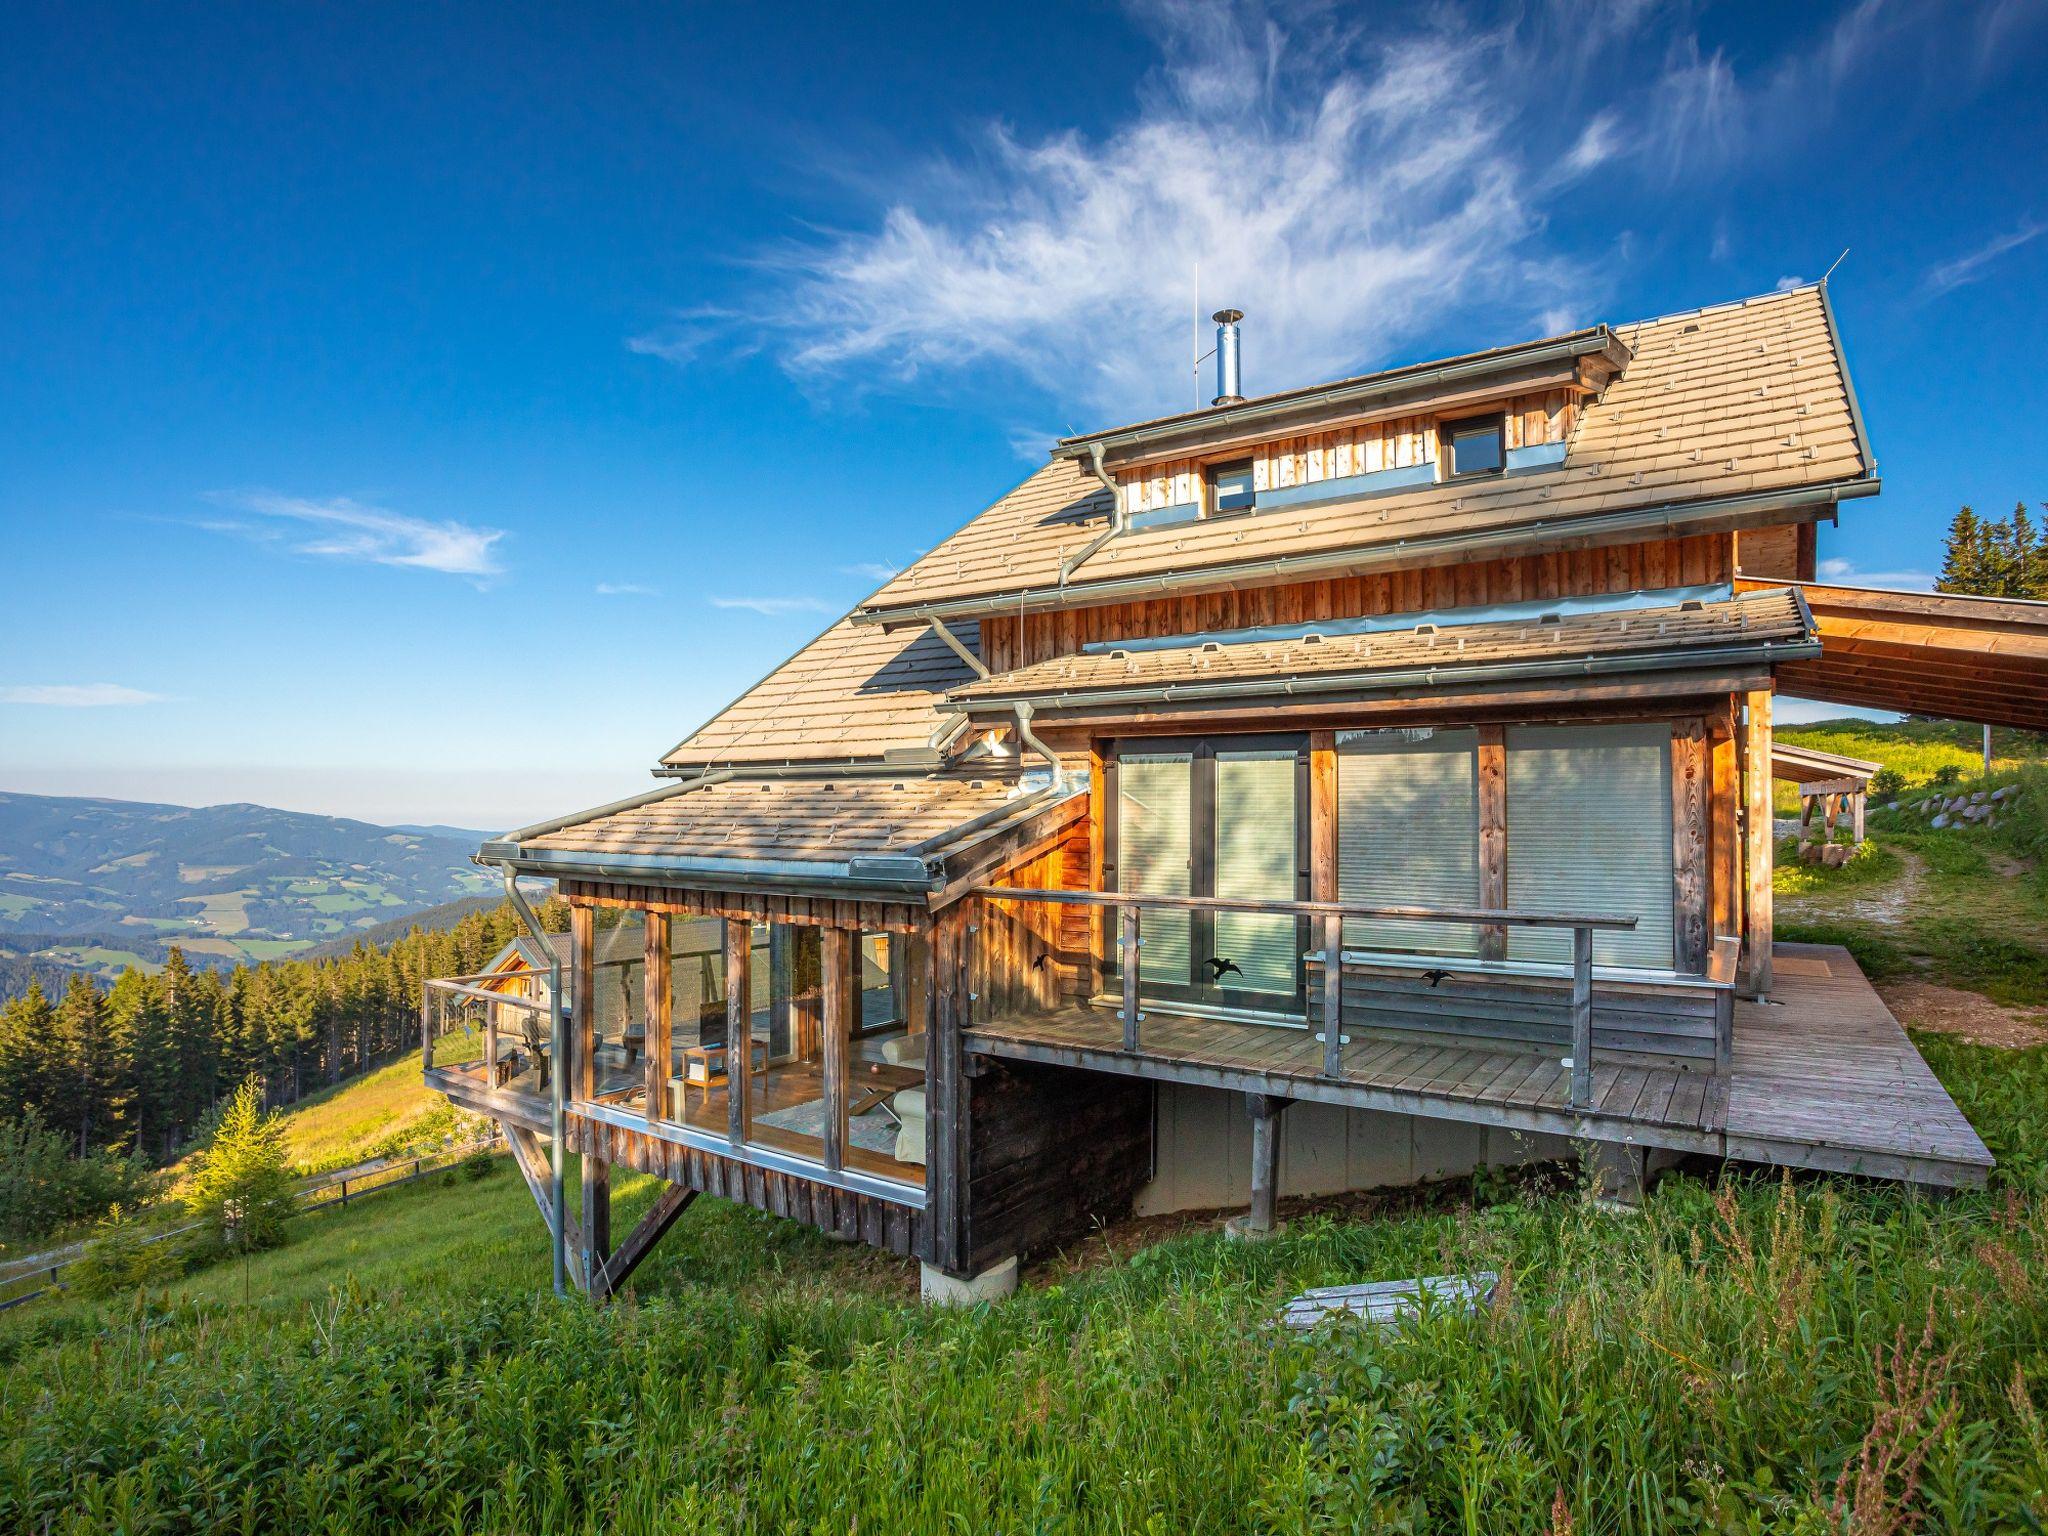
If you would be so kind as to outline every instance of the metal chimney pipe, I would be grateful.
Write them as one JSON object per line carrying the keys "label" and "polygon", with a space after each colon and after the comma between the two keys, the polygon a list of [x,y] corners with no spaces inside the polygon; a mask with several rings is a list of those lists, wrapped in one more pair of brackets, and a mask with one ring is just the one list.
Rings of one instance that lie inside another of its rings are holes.
{"label": "metal chimney pipe", "polygon": [[1217,311],[1212,317],[1218,326],[1216,348],[1218,393],[1211,404],[1215,406],[1233,405],[1243,401],[1240,384],[1239,323],[1244,314],[1235,308]]}

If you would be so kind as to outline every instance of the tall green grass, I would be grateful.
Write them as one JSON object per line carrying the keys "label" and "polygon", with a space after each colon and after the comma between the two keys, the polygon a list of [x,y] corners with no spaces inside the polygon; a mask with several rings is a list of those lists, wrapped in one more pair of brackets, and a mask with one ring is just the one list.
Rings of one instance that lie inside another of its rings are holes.
{"label": "tall green grass", "polygon": [[[1858,1181],[1669,1178],[1633,1219],[1529,1186],[1479,1208],[1455,1197],[1372,1220],[1304,1219],[1269,1245],[1185,1235],[969,1314],[926,1312],[909,1301],[909,1268],[750,1212],[701,1200],[670,1235],[634,1298],[603,1311],[546,1297],[542,1233],[515,1176],[401,1193],[339,1216],[292,1247],[129,1308],[71,1304],[0,1334],[11,1361],[0,1389],[0,1530],[154,1531],[1453,1532],[1889,1531],[2032,1531],[2048,1519],[2048,1168],[2048,1049],[2003,1053],[1937,1040],[1927,1052],[2005,1162],[1989,1191],[1940,1200]],[[1380,1333],[1346,1325],[1304,1340],[1271,1326],[1275,1303],[1307,1285],[1484,1268],[1505,1276],[1493,1307]],[[651,1193],[634,1185],[623,1218]]]}

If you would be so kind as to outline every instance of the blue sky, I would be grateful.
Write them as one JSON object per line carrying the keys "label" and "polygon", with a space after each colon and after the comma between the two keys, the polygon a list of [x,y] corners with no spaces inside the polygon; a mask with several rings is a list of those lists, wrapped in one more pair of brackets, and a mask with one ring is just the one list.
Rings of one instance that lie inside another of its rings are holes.
{"label": "blue sky", "polygon": [[1357,11],[1331,6],[705,7],[11,5],[0,25],[0,525],[12,578],[0,617],[0,788],[204,802],[239,799],[367,817],[498,827],[637,790],[658,754],[876,584],[1030,471],[1054,436],[1188,402],[1191,311],[1243,307],[1247,386],[1263,391],[1595,321],[1636,319],[1815,278],[1848,247],[1831,286],[1887,488],[1821,537],[1829,569],[1879,583],[1925,582],[1952,510],[2043,500],[2048,236],[2048,4],[1688,7],[1611,4]]}

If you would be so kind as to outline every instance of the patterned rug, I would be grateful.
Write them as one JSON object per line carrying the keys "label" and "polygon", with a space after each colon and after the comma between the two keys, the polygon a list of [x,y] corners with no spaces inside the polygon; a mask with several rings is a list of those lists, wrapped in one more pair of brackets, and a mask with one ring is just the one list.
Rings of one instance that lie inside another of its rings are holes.
{"label": "patterned rug", "polygon": [[[851,1144],[873,1152],[894,1156],[897,1128],[877,1107],[866,1113],[849,1119],[848,1139]],[[755,1116],[756,1121],[799,1135],[822,1140],[825,1122],[825,1105],[821,1099]]]}

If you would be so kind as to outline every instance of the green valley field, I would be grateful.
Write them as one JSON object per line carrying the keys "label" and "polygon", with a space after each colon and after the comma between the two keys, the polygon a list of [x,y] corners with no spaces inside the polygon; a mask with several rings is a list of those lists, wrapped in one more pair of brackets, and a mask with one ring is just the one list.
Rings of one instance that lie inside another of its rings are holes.
{"label": "green valley field", "polygon": [[[1894,1184],[1694,1166],[1659,1182],[1640,1216],[1606,1215],[1556,1169],[1290,1207],[1288,1232],[1265,1245],[1227,1243],[1212,1216],[1129,1222],[1038,1262],[1014,1301],[959,1314],[916,1305],[916,1267],[744,1208],[698,1200],[609,1308],[549,1295],[545,1234],[522,1180],[503,1158],[480,1180],[458,1171],[296,1222],[290,1245],[121,1302],[59,1301],[0,1316],[0,1529],[32,1531],[967,1532],[2038,1533],[2048,1524],[2048,949],[2037,770],[2031,812],[1990,831],[1936,832],[1903,817],[1843,870],[1781,872],[1786,925],[1837,934],[1874,966],[1925,1055],[2000,1160],[1987,1190],[1931,1197]],[[1306,1286],[1482,1269],[1504,1277],[1491,1307],[1377,1333],[1351,1324],[1302,1338],[1272,1326],[1277,1305]],[[289,1124],[296,1158],[330,1165],[370,1154],[390,1135],[440,1137],[437,1110],[406,1061],[296,1107]],[[617,1220],[629,1224],[655,1195],[651,1180],[620,1181]]]}

